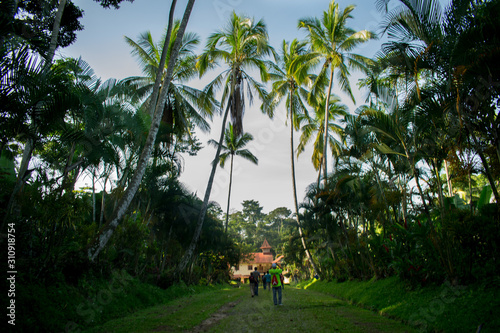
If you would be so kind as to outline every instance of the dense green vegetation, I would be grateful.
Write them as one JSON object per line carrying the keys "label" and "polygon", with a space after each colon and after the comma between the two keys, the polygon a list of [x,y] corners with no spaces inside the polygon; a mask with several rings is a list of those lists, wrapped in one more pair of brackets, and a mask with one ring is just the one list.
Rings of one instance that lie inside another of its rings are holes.
{"label": "dense green vegetation", "polygon": [[[175,284],[203,285],[229,281],[229,268],[250,252],[257,251],[266,237],[277,255],[283,255],[290,277],[299,281],[316,275],[327,281],[386,279],[391,286],[401,280],[411,288],[469,285],[498,289],[498,281],[488,277],[500,275],[498,256],[500,244],[500,168],[499,69],[500,0],[454,0],[444,9],[438,1],[402,0],[389,12],[389,0],[375,1],[385,17],[380,28],[389,39],[372,59],[354,52],[357,46],[376,37],[375,32],[353,30],[355,6],[341,8],[333,0],[320,18],[298,18],[298,27],[306,33],[306,41],[283,41],[279,52],[270,45],[265,23],[233,12],[226,27],[211,34],[199,55],[196,46],[204,41],[185,29],[194,0],[189,0],[182,21],[173,20],[175,0],[165,35],[158,44],[145,32],[138,41],[126,38],[144,71],[144,76],[102,82],[83,59],[54,59],[56,49],[70,45],[80,29],[81,10],[70,1],[7,1],[0,4],[0,203],[2,253],[6,253],[4,271],[14,271],[16,287],[7,302],[16,301],[18,320],[28,330],[43,316],[42,330],[64,330],[64,318],[75,318],[76,303],[95,298],[116,273],[134,276],[134,283],[151,284],[135,297],[145,300],[127,311],[158,303],[170,297],[156,287],[166,289]],[[295,207],[279,207],[265,214],[256,197],[243,202],[243,211],[232,213],[209,199],[216,169],[229,158],[239,154],[256,162],[258,157],[241,148],[252,138],[241,130],[248,96],[256,96],[262,111],[271,117],[280,109],[286,110],[290,132],[292,171],[295,157],[314,141],[312,163],[318,171],[318,180],[310,185],[306,197],[297,199],[294,170],[291,178]],[[181,153],[195,155],[202,147],[195,132],[210,130],[210,120],[218,113],[224,117],[211,174],[203,199],[187,191],[179,180],[182,169]],[[368,92],[365,104],[350,111],[333,92],[342,90],[353,98],[349,77],[352,70],[361,70],[366,76],[356,84]],[[189,86],[189,81],[221,68],[215,79],[200,91]],[[115,315],[106,308],[96,320],[104,321]],[[81,189],[75,184],[83,177],[90,179],[90,186]],[[119,7],[120,1],[97,1],[104,7]],[[110,293],[126,307],[126,295]],[[296,132],[301,134],[297,145],[293,142]]]}
{"label": "dense green vegetation", "polygon": [[183,283],[176,284],[165,290],[149,283],[142,282],[131,276],[125,270],[112,272],[109,279],[104,279],[89,275],[79,281],[78,285],[74,286],[68,285],[63,282],[54,284],[42,285],[36,283],[29,285],[19,284],[18,288],[24,291],[18,299],[23,306],[19,308],[19,317],[14,332],[77,332],[84,328],[91,328],[117,318],[121,318],[147,308],[170,302],[179,298],[202,293],[216,293],[231,287],[219,285],[211,286],[187,285]]}
{"label": "dense green vegetation", "polygon": [[435,285],[413,289],[405,282],[396,277],[379,280],[374,279],[367,281],[347,281],[342,283],[311,280],[303,282],[297,287],[329,294],[345,300],[362,307],[372,310],[389,317],[397,319],[413,327],[420,332],[475,332],[479,330],[483,332],[497,332],[500,327],[500,322],[496,315],[495,309],[500,308],[500,303],[498,299],[498,278],[492,278],[487,285],[452,285],[448,282],[441,285]]}

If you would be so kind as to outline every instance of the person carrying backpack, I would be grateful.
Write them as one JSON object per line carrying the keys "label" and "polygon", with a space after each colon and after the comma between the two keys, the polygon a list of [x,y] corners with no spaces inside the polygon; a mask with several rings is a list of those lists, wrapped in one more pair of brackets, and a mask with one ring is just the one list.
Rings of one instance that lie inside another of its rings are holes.
{"label": "person carrying backpack", "polygon": [[251,295],[252,297],[257,296],[258,296],[258,283],[260,274],[257,270],[257,267],[255,267],[253,272],[250,273],[249,281],[250,283]]}
{"label": "person carrying backpack", "polygon": [[279,264],[277,269],[277,265],[278,264],[274,263],[272,265],[272,269],[269,270],[269,274],[271,275],[271,285],[273,292],[273,297],[274,305],[283,305],[282,302],[282,285],[280,276],[281,276],[283,270]]}

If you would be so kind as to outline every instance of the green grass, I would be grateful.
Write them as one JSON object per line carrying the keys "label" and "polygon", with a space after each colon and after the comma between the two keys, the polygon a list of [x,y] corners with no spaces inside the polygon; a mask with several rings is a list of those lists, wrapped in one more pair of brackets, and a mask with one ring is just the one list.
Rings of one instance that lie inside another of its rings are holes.
{"label": "green grass", "polygon": [[189,286],[179,284],[163,290],[132,278],[124,273],[118,273],[110,280],[94,280],[77,288],[66,285],[42,286],[25,286],[19,309],[19,322],[21,331],[40,332],[48,331],[55,332],[183,332],[254,332],[259,331],[316,332],[475,332],[479,325],[483,324],[481,332],[500,332],[500,298],[498,285],[482,286],[454,287],[448,284],[411,290],[397,278],[366,281],[348,281],[341,283],[312,280],[299,284],[297,288],[287,286],[283,293],[284,306],[273,306],[271,291],[260,289],[258,297],[251,298],[248,285],[242,285],[240,289],[230,285],[220,286]]}
{"label": "green grass", "polygon": [[411,290],[396,277],[379,280],[361,281],[347,281],[342,283],[318,281],[310,281],[302,283],[298,287],[304,288],[336,296],[361,306],[378,312],[384,315],[401,320],[411,325],[422,332],[442,331],[447,332],[476,332],[478,326],[482,325],[482,332],[500,332],[500,299],[499,286],[494,284],[487,287],[483,286],[452,286],[446,283],[440,286],[433,286]]}
{"label": "green grass", "polygon": [[97,332],[113,332],[117,333],[162,331],[171,332],[181,332],[191,329],[209,317],[223,305],[227,303],[236,301],[241,295],[236,288],[228,287],[216,290],[212,290],[197,294],[193,294],[176,299],[157,306],[151,307],[134,313],[128,316],[112,320],[100,326],[83,331],[88,333]]}
{"label": "green grass", "polygon": [[191,295],[157,306],[137,312],[124,318],[114,320],[85,332],[89,333],[100,332],[199,332],[338,332],[414,332],[413,329],[398,322],[379,315],[371,311],[354,306],[346,302],[332,297],[323,293],[287,287],[283,293],[284,306],[273,306],[272,293],[261,289],[257,297],[251,297],[247,284],[238,289],[233,288]]}
{"label": "green grass", "polygon": [[413,329],[401,323],[376,314],[371,311],[354,306],[344,301],[332,297],[326,294],[309,290],[302,290],[287,286],[283,292],[283,306],[274,306],[272,299],[272,292],[261,290],[258,297],[250,298],[248,291],[243,300],[233,310],[229,316],[221,320],[219,324],[212,328],[211,332],[317,332],[414,332]]}
{"label": "green grass", "polygon": [[15,332],[77,332],[81,330],[91,328],[117,318],[121,318],[147,308],[160,304],[164,304],[181,297],[219,290],[224,286],[187,286],[182,283],[174,285],[165,290],[131,277],[125,271],[116,272],[108,279],[83,279],[77,287],[60,282],[49,285],[34,284],[18,286],[20,291],[16,297],[18,311]]}

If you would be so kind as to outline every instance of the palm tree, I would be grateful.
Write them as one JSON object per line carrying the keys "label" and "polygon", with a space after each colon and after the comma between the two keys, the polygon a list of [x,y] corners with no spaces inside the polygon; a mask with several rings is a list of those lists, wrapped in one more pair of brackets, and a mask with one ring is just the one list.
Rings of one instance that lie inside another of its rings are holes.
{"label": "palm tree", "polygon": [[[167,139],[172,140],[172,133],[180,137],[186,134],[190,137],[191,122],[195,124],[204,132],[208,131],[210,127],[205,118],[211,118],[214,111],[217,107],[217,103],[211,95],[182,83],[198,75],[195,66],[197,60],[193,50],[199,43],[199,38],[196,34],[187,32],[183,37],[178,60],[175,65],[172,80],[168,89],[168,96],[164,108],[162,122],[166,124],[171,135]],[[151,103],[153,89],[157,74],[161,72],[160,82],[162,86],[165,78],[166,68],[159,71],[161,48],[166,42],[166,33],[157,45],[154,41],[150,30],[140,35],[137,42],[126,36],[125,41],[133,48],[132,54],[138,57],[143,69],[144,76],[127,77],[124,82],[132,86],[136,91],[137,98],[144,101],[142,105],[146,106]],[[168,45],[168,53],[170,54],[175,42],[180,23],[178,20],[174,25]],[[154,115],[150,113],[151,118]]]}
{"label": "palm tree", "polygon": [[[230,177],[227,208],[226,214],[225,231],[227,233],[229,213],[231,190],[232,186],[233,166],[233,160],[235,155],[243,157],[245,159],[250,161],[255,164],[258,164],[258,158],[253,155],[249,150],[244,148],[253,138],[252,134],[246,133],[242,133],[238,138],[236,135],[232,124],[230,122],[229,125],[225,132],[224,139],[226,145],[222,144],[221,147],[224,152],[220,154],[220,160],[219,165],[223,168],[225,164],[228,157],[230,157]],[[219,143],[212,139],[208,143],[218,148]]]}
{"label": "palm tree", "polygon": [[303,87],[308,85],[311,86],[314,78],[309,72],[310,68],[315,65],[315,61],[297,61],[298,57],[302,56],[302,60],[304,60],[308,53],[306,42],[300,42],[296,39],[289,43],[283,41],[282,45],[281,56],[276,59],[277,64],[271,66],[271,77],[273,81],[273,88],[269,99],[274,107],[286,98],[287,111],[290,121],[290,133],[291,163],[293,194],[295,210],[295,215],[303,247],[309,261],[314,270],[315,275],[319,275],[319,271],[307,247],[302,230],[299,213],[296,185],[294,146],[294,129],[299,130],[301,120],[309,117],[303,98],[307,98],[309,92]]}
{"label": "palm tree", "polygon": [[[88,251],[89,259],[94,260],[106,245],[127,209],[141,183],[143,177],[152,152],[162,117],[165,103],[168,96],[168,88],[172,79],[182,40],[195,0],[189,0],[184,11],[184,15],[178,30],[176,39],[168,60],[167,72],[160,92],[160,80],[161,74],[157,75],[151,100],[155,101],[149,105],[149,109],[154,109],[151,125],[144,147],[142,151],[134,174],[127,189],[121,199],[113,213],[112,217],[104,230],[100,233],[98,241],[91,245]],[[173,0],[170,9],[168,29],[166,41],[163,49],[159,67],[159,71],[163,69],[164,64],[167,57],[168,49],[167,41],[169,41],[173,25],[173,16],[177,0]],[[157,97],[158,93],[160,97]]]}
{"label": "palm tree", "polygon": [[[374,38],[374,34],[368,30],[356,31],[346,25],[348,19],[352,18],[351,13],[355,7],[354,5],[347,6],[342,12],[338,5],[332,0],[329,6],[328,11],[323,13],[323,17],[321,21],[316,18],[307,18],[299,20],[299,27],[307,30],[308,38],[312,48],[318,58],[323,59],[324,63],[317,80],[324,80],[325,75],[328,75],[327,70],[330,69],[328,81],[329,83],[326,94],[324,128],[328,128],[329,118],[329,114],[326,110],[330,105],[330,100],[333,83],[334,72],[338,69],[337,77],[340,84],[340,88],[350,96],[354,102],[354,98],[348,78],[350,74],[349,68],[362,69],[369,60],[362,56],[351,52],[356,46],[369,40]],[[328,136],[325,134],[323,145],[323,172],[325,184],[327,180],[327,155]]]}
{"label": "palm tree", "polygon": [[22,190],[23,186],[30,176],[31,172],[28,168],[35,149],[40,147],[44,137],[51,133],[61,126],[69,109],[78,108],[77,88],[66,79],[66,73],[45,65],[25,47],[18,50],[14,50],[7,56],[2,58],[0,75],[2,82],[0,97],[2,101],[0,111],[4,115],[9,115],[3,119],[0,129],[7,137],[2,139],[2,146],[6,145],[10,141],[17,141],[17,136],[25,139],[23,151],[18,170],[16,182],[12,190],[4,219],[4,223],[13,211],[17,201],[17,197]]}
{"label": "palm tree", "polygon": [[[328,115],[325,117],[325,109],[326,99],[324,96],[319,101],[316,107],[315,117],[306,119],[307,123],[302,126],[302,133],[297,150],[298,155],[305,151],[306,145],[314,139],[313,147],[312,162],[315,169],[319,171],[317,183],[319,187],[322,161],[323,163],[325,156],[324,149],[324,142],[328,139],[331,149],[332,155],[339,156],[342,148],[342,143],[334,137],[331,133],[335,133],[340,136],[342,133],[342,127],[335,123],[336,118],[340,116],[344,116],[348,114],[347,106],[340,103],[340,99],[336,96],[331,97],[329,102]],[[325,131],[325,118],[328,120],[328,130]],[[326,178],[325,173],[322,177]],[[325,133],[327,137],[325,140]]]}
{"label": "palm tree", "polygon": [[228,67],[211,82],[206,88],[207,92],[212,92],[223,86],[221,109],[226,105],[223,117],[219,145],[213,163],[202,206],[198,223],[191,243],[177,269],[178,273],[182,272],[190,261],[201,233],[219,158],[228,114],[230,109],[235,133],[237,137],[243,132],[242,121],[245,104],[245,89],[249,98],[249,102],[252,102],[253,94],[257,93],[261,100],[266,100],[267,94],[262,83],[258,82],[249,75],[246,70],[251,69],[259,70],[262,81],[267,81],[269,76],[264,59],[272,50],[268,43],[268,37],[266,26],[262,20],[256,22],[252,19],[244,16],[238,16],[234,11],[227,27],[212,34],[209,38],[205,49],[198,61],[197,66],[201,77],[205,74],[207,70],[213,68],[217,62],[222,60]]}
{"label": "palm tree", "polygon": [[383,154],[388,154],[404,157],[408,166],[411,170],[417,186],[422,202],[424,209],[429,221],[431,220],[430,212],[420,183],[420,172],[417,166],[418,161],[422,158],[421,148],[422,143],[417,142],[416,137],[420,136],[424,126],[419,126],[422,121],[415,121],[416,117],[415,110],[405,110],[401,108],[397,108],[391,112],[393,113],[387,114],[379,110],[368,109],[363,112],[363,116],[366,116],[366,120],[368,124],[367,128],[376,133],[378,139],[375,147]]}
{"label": "palm tree", "polygon": [[[441,94],[447,95],[447,108],[442,111],[458,119],[458,128],[454,130],[468,135],[483,164],[488,179],[500,210],[500,196],[491,173],[490,168],[482,147],[486,144],[496,146],[498,159],[500,159],[500,147],[498,119],[495,115],[496,108],[492,106],[498,95],[498,89],[491,79],[499,74],[496,59],[498,55],[498,43],[495,39],[485,38],[483,31],[490,31],[489,36],[494,36],[499,27],[490,20],[498,14],[498,3],[487,1],[454,0],[446,10],[442,9],[439,1],[416,1],[400,0],[401,5],[391,12],[387,12],[387,3],[391,0],[377,0],[378,6],[387,13],[383,28],[393,40],[385,46],[384,53],[392,60],[391,67],[405,71],[413,81],[413,91],[406,95],[415,95],[418,103],[423,103],[421,84],[423,75],[427,73],[438,79],[427,83],[437,88],[441,86]],[[476,134],[492,140],[482,144]]]}

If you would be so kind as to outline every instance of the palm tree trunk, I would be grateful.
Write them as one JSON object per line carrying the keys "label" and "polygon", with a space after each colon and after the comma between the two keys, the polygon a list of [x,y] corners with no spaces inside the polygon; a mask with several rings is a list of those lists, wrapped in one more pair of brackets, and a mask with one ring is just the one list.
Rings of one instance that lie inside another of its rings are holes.
{"label": "palm tree trunk", "polygon": [[439,174],[438,163],[436,158],[432,158],[431,162],[431,166],[433,170],[434,174],[436,178],[438,195],[439,201],[441,208],[441,217],[443,220],[445,214],[444,207],[444,195],[443,193],[441,179]]}
{"label": "palm tree trunk", "polygon": [[105,203],[106,190],[106,186],[108,178],[108,176],[106,176],[104,180],[104,186],[103,184],[101,203],[101,208],[99,222],[99,228],[101,228],[102,223],[104,219],[105,206],[106,202]]}
{"label": "palm tree trunk", "polygon": [[96,206],[95,187],[95,168],[93,168],[92,173],[92,221],[95,222],[96,222]]}
{"label": "palm tree trunk", "polygon": [[301,225],[299,214],[297,195],[296,184],[295,170],[294,155],[294,139],[293,141],[294,123],[293,110],[292,101],[293,91],[290,91],[290,111],[289,109],[290,116],[290,129],[291,129],[290,133],[291,155],[291,162],[292,180],[293,190],[294,204],[296,220],[298,227],[299,233],[304,250],[306,255],[309,262],[313,268],[315,275],[319,275],[319,271],[307,247],[302,230]]}
{"label": "palm tree trunk", "polygon": [[24,184],[25,178],[34,148],[34,138],[28,138],[26,144],[24,148],[23,155],[20,166],[16,183],[10,197],[2,225],[2,231],[5,225],[5,224],[12,212],[16,205],[16,196],[21,190]]}
{"label": "palm tree trunk", "polygon": [[320,159],[320,163],[319,168],[318,175],[316,183],[317,184],[317,188],[319,188],[321,179],[321,170],[323,162],[323,155]]}
{"label": "palm tree trunk", "polygon": [[233,159],[234,155],[232,153],[231,155],[230,176],[229,188],[228,195],[227,209],[226,214],[225,228],[225,232],[227,235],[228,223],[229,216],[230,202],[231,193],[232,183],[233,165]]}
{"label": "palm tree trunk", "polygon": [[[168,87],[171,81],[175,64],[177,60],[183,37],[195,0],[189,0],[185,10],[169,60],[167,68],[167,71],[159,100],[156,105],[156,109],[148,135],[147,139],[138,162],[135,172],[128,187],[115,210],[112,218],[99,235],[98,240],[93,246],[88,249],[88,256],[93,261],[106,245],[127,209],[140,185],[153,149],[163,112],[163,106],[166,100],[168,91]],[[161,76],[163,71],[159,66],[157,76]],[[166,59],[167,53],[163,52],[161,58]],[[170,42],[166,38],[165,43]],[[155,85],[159,84],[159,82],[155,82]],[[168,28],[171,29],[171,23]]]}
{"label": "palm tree trunk", "polygon": [[70,166],[74,156],[76,147],[75,143],[73,142],[71,146],[71,148],[67,158],[65,166],[63,172],[61,184],[61,188],[59,194],[61,197],[64,191],[67,187],[67,179],[69,174]]}
{"label": "palm tree trunk", "polygon": [[428,208],[423,191],[420,184],[419,177],[419,173],[415,167],[413,165],[413,172],[416,184],[421,198],[424,209],[425,212],[429,220],[429,223],[433,222],[432,221],[429,209]]}
{"label": "palm tree trunk", "polygon": [[[216,171],[219,160],[224,135],[225,127],[231,104],[231,101],[229,101],[225,111],[223,119],[221,133],[216,155],[212,163],[212,168],[205,194],[203,203],[200,212],[198,221],[193,238],[189,246],[179,264],[175,273],[179,274],[185,270],[191,260],[195,250],[198,240],[200,236],[206,213]],[[232,85],[231,92],[234,92],[234,79]],[[235,78],[235,74],[233,72],[233,78]]]}
{"label": "palm tree trunk", "polygon": [[374,169],[375,179],[376,177],[376,182],[378,186],[382,196],[382,200],[384,201],[384,204],[388,220],[388,222],[391,222],[391,218],[390,209],[385,193],[385,192],[382,186],[379,174],[379,169],[374,161],[373,163],[372,161],[372,168]]}
{"label": "palm tree trunk", "polygon": [[204,200],[201,208],[197,225],[191,242],[176,270],[176,274],[179,274],[185,270],[191,260],[195,250],[203,225],[213,184],[222,146],[227,119],[232,102],[236,84],[236,68],[233,68],[231,75],[231,87],[228,102],[223,118],[220,137],[215,157],[212,163],[212,169],[204,196]]}
{"label": "palm tree trunk", "polygon": [[469,202],[470,210],[471,214],[473,213],[472,188],[472,168],[469,168],[468,177],[469,196],[470,198]]}
{"label": "palm tree trunk", "polygon": [[448,188],[448,196],[451,197],[452,197],[453,193],[452,184],[449,172],[448,165],[448,161],[446,160],[444,160],[444,163],[446,176]]}
{"label": "palm tree trunk", "polygon": [[[173,26],[174,14],[177,0],[172,0],[172,2],[169,13],[169,18],[167,32],[164,45],[162,52],[162,56],[159,63],[158,70],[153,88],[153,90],[149,107],[149,112],[150,117],[153,117],[156,108],[156,104],[161,85],[161,82],[163,78],[163,69],[165,65],[166,60],[166,56],[162,57],[167,54]],[[182,36],[178,36],[176,37],[182,39]]]}
{"label": "palm tree trunk", "polygon": [[57,47],[58,35],[59,35],[60,25],[62,17],[66,3],[66,0],[60,0],[59,3],[58,8],[53,26],[49,48],[45,60],[46,58],[46,68],[50,67],[51,64]]}
{"label": "palm tree trunk", "polygon": [[332,64],[331,67],[332,65],[330,76],[329,84],[327,94],[325,109],[324,137],[323,158],[323,171],[325,190],[327,187],[327,161],[328,141],[328,135],[329,113],[329,107],[331,94],[332,84],[333,86],[333,81],[334,69]]}

